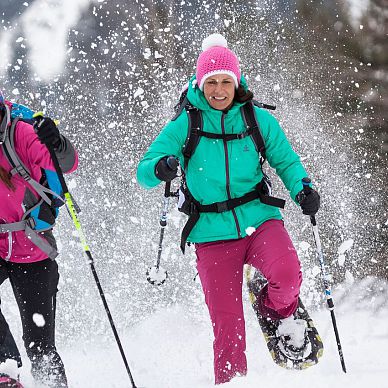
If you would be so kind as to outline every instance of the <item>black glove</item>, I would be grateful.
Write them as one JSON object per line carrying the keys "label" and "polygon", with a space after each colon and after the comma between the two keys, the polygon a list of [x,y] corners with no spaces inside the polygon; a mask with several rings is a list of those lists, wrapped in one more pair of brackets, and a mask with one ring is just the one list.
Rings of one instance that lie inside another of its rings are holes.
{"label": "black glove", "polygon": [[315,215],[319,209],[320,207],[320,197],[317,191],[309,187],[308,186],[307,190],[302,190],[298,193],[296,197],[296,200],[300,205],[304,215]]}
{"label": "black glove", "polygon": [[35,121],[34,128],[41,143],[47,146],[51,146],[55,149],[58,148],[61,143],[61,137],[58,129],[55,123],[51,118],[38,116]]}
{"label": "black glove", "polygon": [[170,182],[172,180],[176,177],[177,177],[178,167],[178,162],[176,157],[174,156],[169,156],[163,158],[159,160],[155,167],[155,174],[157,178],[161,180],[166,182]]}

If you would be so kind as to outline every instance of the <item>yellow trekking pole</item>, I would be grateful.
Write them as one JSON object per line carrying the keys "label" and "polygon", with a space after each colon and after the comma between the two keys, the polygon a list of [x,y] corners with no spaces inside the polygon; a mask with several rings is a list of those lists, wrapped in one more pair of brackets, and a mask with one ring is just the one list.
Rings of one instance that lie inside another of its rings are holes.
{"label": "yellow trekking pole", "polygon": [[[132,385],[132,388],[136,388],[122,345],[119,337],[108,305],[101,285],[94,265],[94,261],[89,247],[82,229],[82,227],[78,217],[78,213],[76,205],[69,191],[56,155],[52,146],[47,144],[48,149],[61,185],[66,205],[75,226],[77,230],[82,247],[86,255],[101,298],[106,312],[115,338]],[[43,112],[36,112],[33,117],[36,121],[37,128],[44,122]]]}

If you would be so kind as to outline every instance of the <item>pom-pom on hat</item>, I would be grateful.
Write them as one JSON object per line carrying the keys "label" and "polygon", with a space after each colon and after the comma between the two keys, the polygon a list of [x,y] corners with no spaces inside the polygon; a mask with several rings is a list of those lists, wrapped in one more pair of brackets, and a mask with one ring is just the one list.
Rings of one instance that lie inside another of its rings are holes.
{"label": "pom-pom on hat", "polygon": [[203,52],[198,56],[196,71],[196,80],[201,91],[203,91],[204,82],[209,77],[216,74],[228,74],[233,78],[237,90],[241,76],[238,58],[231,50],[227,48],[227,40],[220,34],[212,34],[203,40],[202,47]]}

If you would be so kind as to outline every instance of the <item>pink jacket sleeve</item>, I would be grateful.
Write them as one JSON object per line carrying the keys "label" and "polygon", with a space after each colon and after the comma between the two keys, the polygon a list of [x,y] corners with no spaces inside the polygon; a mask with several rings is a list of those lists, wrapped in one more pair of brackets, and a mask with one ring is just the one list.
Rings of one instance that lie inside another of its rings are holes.
{"label": "pink jacket sleeve", "polygon": [[[20,121],[17,125],[15,135],[15,144],[16,150],[20,158],[24,161],[26,161],[30,168],[38,167],[49,170],[56,171],[49,152],[46,146],[40,142],[33,128],[33,126],[27,123]],[[56,153],[59,162],[63,172],[66,173],[70,173],[76,170],[78,166],[78,155],[74,148],[68,140],[62,136],[62,145]]]}

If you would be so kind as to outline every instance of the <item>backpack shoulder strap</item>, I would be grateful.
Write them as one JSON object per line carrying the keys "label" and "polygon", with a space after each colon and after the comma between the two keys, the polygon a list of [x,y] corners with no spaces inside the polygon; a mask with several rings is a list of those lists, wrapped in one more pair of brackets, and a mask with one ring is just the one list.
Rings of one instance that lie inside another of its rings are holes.
{"label": "backpack shoulder strap", "polygon": [[276,110],[276,106],[272,105],[259,102],[256,100],[252,100],[253,104],[258,107],[261,108],[271,110]]}
{"label": "backpack shoulder strap", "polygon": [[185,108],[186,104],[190,103],[189,102],[187,98],[187,91],[184,91],[180,97],[179,101],[174,107],[175,114],[173,118],[170,120],[174,121],[177,119]]}
{"label": "backpack shoulder strap", "polygon": [[10,108],[6,103],[0,107],[3,118],[0,123],[0,144],[3,144],[8,131],[9,125],[11,121],[11,115]]}
{"label": "backpack shoulder strap", "polygon": [[15,150],[15,142],[14,144],[15,130],[16,126],[20,119],[16,118],[11,120],[11,125],[6,133],[5,138],[3,143],[3,147],[4,153],[8,161],[12,168],[11,173],[12,176],[18,174],[22,176],[27,181],[30,177],[30,172],[20,159]]}
{"label": "backpack shoulder strap", "polygon": [[261,167],[266,159],[265,145],[264,140],[261,133],[259,123],[258,123],[254,109],[255,103],[251,101],[249,101],[241,107],[242,116],[245,124],[248,130],[253,130],[251,134],[252,141],[254,142],[257,152],[260,153],[260,161]]}
{"label": "backpack shoulder strap", "polygon": [[192,105],[188,101],[184,108],[187,112],[188,118],[188,132],[186,140],[182,151],[184,158],[184,170],[186,170],[189,159],[191,158],[195,150],[198,145],[200,138],[200,131],[202,131],[203,125],[202,116],[201,111]]}

